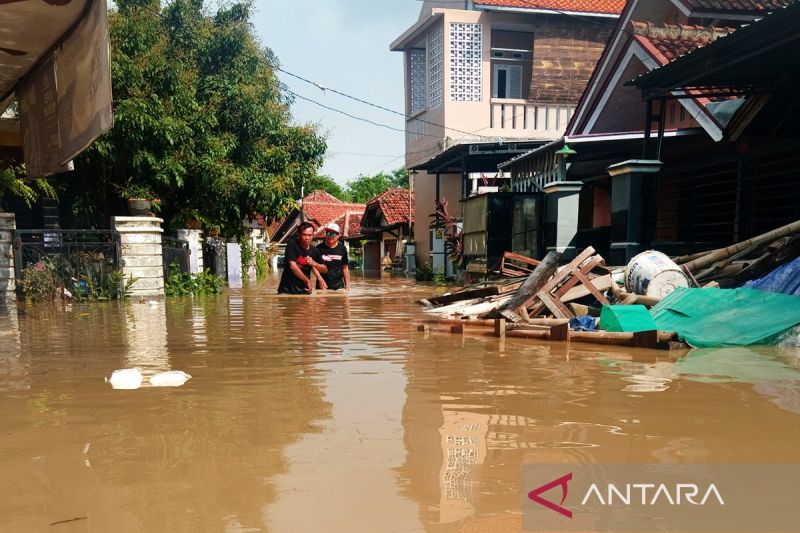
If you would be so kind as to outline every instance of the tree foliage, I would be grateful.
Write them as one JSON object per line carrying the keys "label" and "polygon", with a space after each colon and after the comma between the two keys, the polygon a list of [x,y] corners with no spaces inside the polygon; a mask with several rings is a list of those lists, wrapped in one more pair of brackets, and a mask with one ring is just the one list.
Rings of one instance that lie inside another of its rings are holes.
{"label": "tree foliage", "polygon": [[162,6],[158,0],[117,0],[110,14],[110,26],[115,124],[110,132],[98,140],[76,161],[76,171],[65,178],[63,191],[72,193],[73,212],[84,224],[101,223],[113,214],[121,214],[126,189],[134,185],[146,187],[162,201],[162,215],[174,226],[180,226],[190,219],[200,219],[207,227],[219,229],[223,235],[239,235],[242,230],[242,219],[258,211],[269,219],[285,212],[302,181],[315,177],[325,151],[325,142],[313,127],[291,125],[290,101],[281,94],[281,87],[272,67],[277,62],[271,51],[262,47],[254,36],[250,22],[252,4],[248,1],[222,5],[214,14],[206,10],[202,0],[175,0]]}
{"label": "tree foliage", "polygon": [[393,187],[408,188],[408,171],[404,168],[396,170],[390,174],[382,172],[372,175],[360,175],[355,179],[347,183],[347,192],[352,202],[363,203]]}
{"label": "tree foliage", "polygon": [[346,201],[350,201],[350,195],[348,191],[331,178],[329,176],[317,175],[304,181],[304,190],[305,194],[320,190],[324,191],[341,200]]}

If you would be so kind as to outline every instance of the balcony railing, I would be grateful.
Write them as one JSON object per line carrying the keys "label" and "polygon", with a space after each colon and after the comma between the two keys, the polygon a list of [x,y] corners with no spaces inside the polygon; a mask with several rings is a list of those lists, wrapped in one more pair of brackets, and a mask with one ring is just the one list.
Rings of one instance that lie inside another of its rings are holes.
{"label": "balcony railing", "polygon": [[503,130],[518,134],[557,137],[563,134],[567,124],[575,110],[575,105],[538,103],[524,100],[510,99],[502,99],[492,98],[490,104],[489,127],[493,130]]}

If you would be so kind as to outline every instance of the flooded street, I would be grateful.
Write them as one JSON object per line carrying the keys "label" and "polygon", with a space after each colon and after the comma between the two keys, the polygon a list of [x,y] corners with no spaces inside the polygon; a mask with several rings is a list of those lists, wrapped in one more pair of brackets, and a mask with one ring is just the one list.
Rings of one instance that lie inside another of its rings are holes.
{"label": "flooded street", "polygon": [[[214,297],[169,299],[158,303],[43,305],[23,305],[0,312],[0,531],[227,531],[466,531],[517,531],[522,529],[523,463],[788,463],[800,460],[800,351],[738,348],[697,350],[680,359],[675,353],[573,344],[569,346],[531,341],[418,333],[411,321],[423,315],[415,300],[432,292],[407,280],[358,280],[351,296],[286,297],[274,295],[277,278]],[[172,368],[194,376],[183,387],[115,390],[102,379],[116,369],[137,366],[147,375]]]}

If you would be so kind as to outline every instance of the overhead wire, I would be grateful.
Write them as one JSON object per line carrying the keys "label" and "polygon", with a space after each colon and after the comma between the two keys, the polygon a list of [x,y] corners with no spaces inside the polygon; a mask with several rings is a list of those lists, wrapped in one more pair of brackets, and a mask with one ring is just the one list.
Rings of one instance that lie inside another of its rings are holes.
{"label": "overhead wire", "polygon": [[[491,125],[472,131],[467,131],[454,128],[442,124],[417,117],[380,105],[324,85],[284,69],[277,65],[272,65],[274,69],[296,79],[312,85],[325,92],[330,92],[368,106],[403,117],[407,120],[413,120],[441,128],[446,131],[451,131],[471,135],[475,135],[484,130],[491,128]],[[288,93],[299,99],[312,103],[323,108],[372,125],[400,132],[436,138],[441,138],[441,135],[435,135],[411,131],[405,128],[399,128],[350,113],[334,107],[324,104],[313,99],[299,94],[289,89],[284,85],[284,90]],[[533,8],[539,8],[587,22],[592,23],[614,30],[625,33],[633,34],[623,28],[597,21],[592,18],[578,15],[561,10],[543,6],[530,0],[518,0]],[[383,167],[409,154],[433,151],[433,149],[411,152],[395,157],[377,168]],[[441,0],[450,3],[462,4],[462,0]],[[350,155],[379,156],[381,154],[368,154],[349,153]],[[524,110],[519,114],[512,116],[512,120],[523,116],[526,111]],[[341,154],[348,154],[346,151]],[[592,86],[596,85],[597,81]]]}

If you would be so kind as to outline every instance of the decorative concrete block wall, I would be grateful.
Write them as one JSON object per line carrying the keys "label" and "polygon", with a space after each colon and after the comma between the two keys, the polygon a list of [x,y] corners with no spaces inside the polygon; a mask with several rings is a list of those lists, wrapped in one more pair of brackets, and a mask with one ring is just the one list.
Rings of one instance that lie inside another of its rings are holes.
{"label": "decorative concrete block wall", "polygon": [[157,297],[164,296],[164,286],[162,236],[163,230],[161,226],[164,220],[154,217],[113,217],[113,225],[120,235],[121,251],[121,267],[126,278],[133,275],[137,280],[132,289],[132,298]]}
{"label": "decorative concrete block wall", "polygon": [[177,231],[178,239],[185,240],[189,243],[190,257],[190,274],[196,274],[202,272],[204,263],[203,258],[203,244],[204,242],[202,230],[190,229],[182,229]]}
{"label": "decorative concrete block wall", "polygon": [[14,259],[13,248],[13,239],[15,227],[15,215],[12,213],[0,213],[0,299],[12,299],[16,298],[15,289]]}

